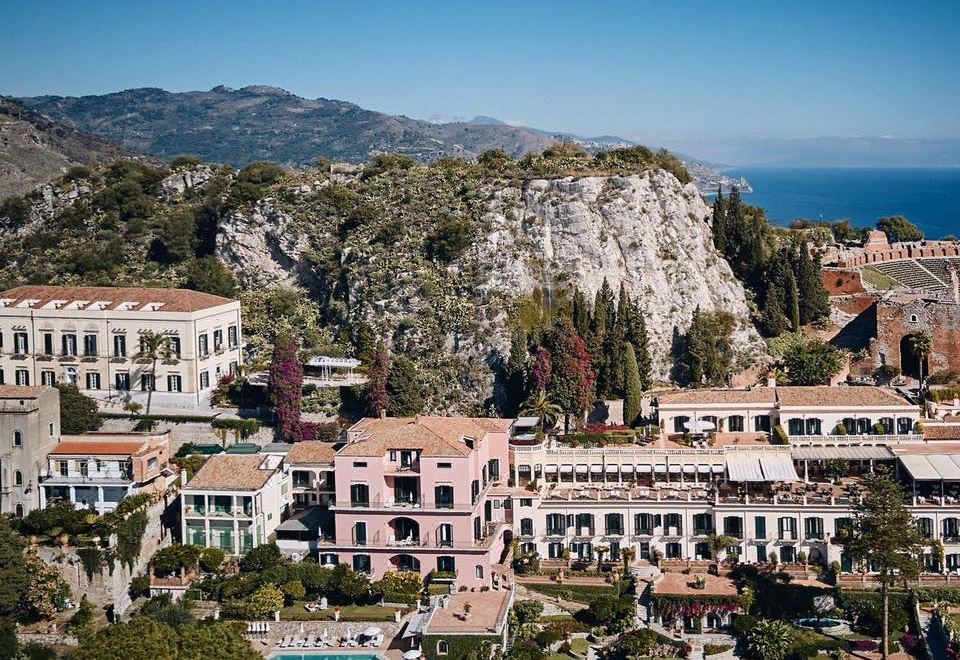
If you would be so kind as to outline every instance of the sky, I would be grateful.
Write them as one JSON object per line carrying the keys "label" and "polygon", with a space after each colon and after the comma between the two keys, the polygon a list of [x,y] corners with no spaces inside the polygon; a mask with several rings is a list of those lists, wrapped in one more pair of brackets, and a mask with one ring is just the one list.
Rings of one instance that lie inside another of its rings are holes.
{"label": "sky", "polygon": [[683,148],[755,140],[845,136],[885,136],[935,139],[960,138],[960,38],[960,2],[768,1],[551,1],[480,2],[434,1],[254,2],[205,0],[150,2],[51,2],[5,2],[0,18],[0,94],[13,96],[98,94],[145,86],[181,91],[262,84],[279,86],[301,96],[346,99],[367,108],[424,119],[449,119],[488,115],[513,123],[584,135],[615,134],[639,141]]}

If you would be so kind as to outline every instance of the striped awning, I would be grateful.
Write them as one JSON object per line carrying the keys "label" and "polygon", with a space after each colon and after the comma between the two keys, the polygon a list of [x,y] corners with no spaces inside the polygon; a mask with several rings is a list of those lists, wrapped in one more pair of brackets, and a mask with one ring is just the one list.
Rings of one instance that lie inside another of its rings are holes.
{"label": "striped awning", "polygon": [[939,480],[960,481],[960,456],[955,456],[951,454],[904,454],[899,456],[899,460],[914,480],[922,480],[935,481]]}
{"label": "striped awning", "polygon": [[864,446],[850,445],[848,446],[821,446],[797,447],[791,450],[792,458],[799,460],[829,460],[833,459],[854,460],[879,460],[890,459],[894,457],[893,453],[887,446]]}
{"label": "striped awning", "polygon": [[792,458],[788,452],[773,454],[762,454],[740,453],[731,454],[726,457],[726,466],[728,477],[731,481],[749,482],[792,482],[800,480],[793,465]]}

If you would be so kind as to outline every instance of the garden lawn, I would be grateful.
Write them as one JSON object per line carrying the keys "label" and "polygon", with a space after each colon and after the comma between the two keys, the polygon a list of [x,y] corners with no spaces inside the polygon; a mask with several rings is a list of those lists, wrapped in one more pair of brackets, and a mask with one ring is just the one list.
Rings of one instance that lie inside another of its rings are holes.
{"label": "garden lawn", "polygon": [[[395,609],[391,607],[382,607],[378,605],[350,605],[341,607],[340,621],[360,622],[393,621]],[[334,621],[334,606],[329,607],[326,611],[308,612],[304,607],[305,601],[295,601],[293,605],[285,607],[280,611],[280,620],[307,621]],[[403,608],[404,613],[410,610]]]}
{"label": "garden lawn", "polygon": [[572,585],[548,584],[528,583],[523,585],[530,590],[552,597],[559,595],[565,600],[588,604],[600,596],[617,596],[616,588],[610,585]]}

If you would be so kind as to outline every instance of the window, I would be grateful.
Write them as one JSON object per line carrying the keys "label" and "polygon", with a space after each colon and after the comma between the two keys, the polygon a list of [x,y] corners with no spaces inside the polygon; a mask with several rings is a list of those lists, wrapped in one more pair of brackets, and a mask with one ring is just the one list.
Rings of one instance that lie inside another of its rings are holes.
{"label": "window", "polygon": [[694,535],[706,535],[712,533],[713,529],[713,516],[707,513],[693,515],[693,521]]}
{"label": "window", "polygon": [[500,480],[500,465],[498,459],[492,459],[488,461],[488,472],[490,481],[494,481],[495,482]]}
{"label": "window", "polygon": [[767,539],[766,524],[766,518],[763,516],[756,516],[755,519],[755,539]]}
{"label": "window", "polygon": [[5,384],[5,380],[4,373],[3,369],[0,369],[0,385],[1,385]]}
{"label": "window", "polygon": [[238,371],[238,362],[236,361],[230,361],[228,370],[231,375],[236,375]]}
{"label": "window", "polygon": [[453,485],[439,485],[435,487],[435,506],[438,508],[453,508],[454,504],[454,500]]}
{"label": "window", "polygon": [[237,326],[232,325],[228,327],[228,345],[230,348],[234,348],[238,346],[238,339]]}
{"label": "window", "polygon": [[926,517],[917,519],[917,524],[921,534],[925,538],[933,538],[933,519]]}
{"label": "window", "polygon": [[771,420],[769,415],[759,415],[754,418],[754,427],[756,432],[764,432],[769,433],[771,428]]}
{"label": "window", "polygon": [[369,488],[367,484],[352,484],[350,488],[351,502],[351,506],[358,507],[364,507],[369,505]]}
{"label": "window", "polygon": [[861,435],[868,434],[872,432],[872,424],[870,418],[857,418],[856,433]]}
{"label": "window", "polygon": [[15,372],[15,381],[16,385],[21,386],[29,386],[30,382],[29,371],[25,369],[17,369]]}
{"label": "window", "polygon": [[14,350],[15,354],[27,354],[29,349],[28,338],[28,334],[25,332],[14,332]]}
{"label": "window", "polygon": [[151,470],[156,469],[158,465],[158,458],[156,457],[151,457],[148,461],[147,467]]}
{"label": "window", "polygon": [[438,528],[438,542],[441,547],[453,547],[453,527],[452,523],[441,523]]}
{"label": "window", "polygon": [[819,517],[809,517],[804,520],[805,530],[805,537],[808,539],[824,539],[824,529],[823,518]]}
{"label": "window", "polygon": [[65,368],[65,378],[67,383],[74,385],[76,385],[78,381],[78,373],[76,367],[70,366]]}
{"label": "window", "polygon": [[218,329],[213,331],[213,338],[214,350],[218,352],[222,350],[223,346],[223,331]]}
{"label": "window", "polygon": [[728,432],[744,432],[744,417],[740,415],[733,415],[728,418]]}
{"label": "window", "polygon": [[354,461],[353,463],[353,467],[356,468],[366,468],[367,466],[367,462],[365,461]]}
{"label": "window", "polygon": [[593,514],[589,513],[577,513],[575,520],[575,532],[580,535],[588,535],[592,536],[595,532],[594,527],[594,521]]}
{"label": "window", "polygon": [[671,542],[665,544],[665,556],[669,559],[677,559],[682,558],[682,553],[681,544],[678,542]]}
{"label": "window", "polygon": [[623,515],[619,513],[609,513],[605,515],[605,519],[606,535],[623,535],[624,532],[623,527]]}
{"label": "window", "polygon": [[910,322],[913,323],[917,323],[918,321],[918,315],[914,314],[911,314],[910,317]]}
{"label": "window", "polygon": [[115,374],[115,385],[116,389],[122,391],[126,391],[130,389],[130,380],[129,373],[125,372],[119,372]]}
{"label": "window", "polygon": [[807,435],[821,435],[822,424],[820,418],[810,418],[806,420],[805,427]]}
{"label": "window", "polygon": [[49,332],[45,332],[42,336],[43,346],[43,354],[47,356],[51,356],[54,354],[53,343],[53,334]]}
{"label": "window", "polygon": [[655,525],[656,527],[654,516],[653,514],[644,513],[635,514],[635,534],[652,535]]}
{"label": "window", "polygon": [[366,522],[359,521],[354,524],[352,536],[353,544],[359,546],[366,545],[367,541],[367,529]]}
{"label": "window", "polygon": [[179,337],[173,336],[169,336],[166,340],[168,354],[173,358],[181,358],[181,342]]}
{"label": "window", "polygon": [[60,476],[65,477],[69,475],[69,465],[68,461],[62,460],[58,460],[56,463],[57,471]]}
{"label": "window", "polygon": [[13,447],[22,447],[23,443],[23,433],[19,430],[13,430]]}
{"label": "window", "polygon": [[788,420],[788,431],[790,435],[804,435],[804,420],[797,418],[792,418]]}
{"label": "window", "polygon": [[45,386],[55,386],[55,372],[50,370],[42,370],[41,373],[41,384]]}
{"label": "window", "polygon": [[353,571],[369,575],[371,572],[371,561],[369,555],[361,554],[355,554],[353,557]]}
{"label": "window", "polygon": [[65,356],[77,356],[77,339],[76,334],[70,333],[65,333],[61,335],[62,353]]}
{"label": "window", "polygon": [[198,335],[198,352],[201,357],[205,357],[209,355],[208,337],[206,333]]}
{"label": "window", "polygon": [[452,573],[456,571],[455,558],[451,556],[437,556],[437,569],[439,572]]}
{"label": "window", "polygon": [[534,533],[534,529],[533,520],[530,518],[522,518],[520,522],[520,534],[526,536],[532,536]]}
{"label": "window", "polygon": [[98,354],[97,335],[93,334],[84,334],[84,357],[96,357]]}
{"label": "window", "polygon": [[687,429],[686,430],[685,424],[691,420],[688,416],[678,416],[674,418],[674,432],[679,433],[685,433]]}
{"label": "window", "polygon": [[89,466],[88,462],[84,460],[76,461],[76,466],[77,470],[82,477],[89,477]]}
{"label": "window", "polygon": [[552,535],[564,535],[566,531],[565,515],[558,513],[551,513],[546,516],[547,534]]}
{"label": "window", "polygon": [[18,470],[14,472],[14,482],[15,486],[23,486],[23,473]]}
{"label": "window", "polygon": [[182,392],[182,385],[181,376],[177,375],[167,375],[167,387],[168,391],[173,392]]}
{"label": "window", "polygon": [[15,516],[18,518],[22,518],[24,515],[24,508],[22,504],[21,503],[17,503],[15,507]]}
{"label": "window", "polygon": [[892,434],[894,426],[894,419],[889,417],[883,417],[878,420],[878,424],[882,426],[884,434]]}
{"label": "window", "polygon": [[450,469],[452,466],[452,464],[448,462],[441,462],[437,464],[438,469]]}
{"label": "window", "polygon": [[945,540],[954,540],[960,537],[960,519],[954,517],[944,519],[942,523],[943,529],[943,536]]}
{"label": "window", "polygon": [[339,564],[339,555],[335,553],[320,553],[320,565],[325,566],[335,566]]}
{"label": "window", "polygon": [[[907,434],[911,433],[913,426],[913,421],[909,418],[897,418],[897,433],[902,434]],[[1,379],[0,383],[2,383]]]}
{"label": "window", "polygon": [[532,507],[532,498],[520,498],[520,506],[523,507]]}
{"label": "window", "polygon": [[437,640],[436,651],[437,655],[447,655],[449,652],[449,643],[445,640]]}
{"label": "window", "polygon": [[476,566],[475,567],[475,577],[478,579],[483,579],[484,575],[484,573],[483,566],[479,565],[478,565]]}
{"label": "window", "polygon": [[55,435],[55,429],[54,422],[49,422],[48,427],[49,436],[52,437]]}
{"label": "window", "polygon": [[150,391],[155,390],[155,379],[153,374],[141,374],[140,381],[140,385],[141,391]]}
{"label": "window", "polygon": [[113,338],[113,346],[114,348],[113,353],[114,357],[126,357],[126,335],[115,335]]}
{"label": "window", "polygon": [[780,540],[796,540],[796,519],[792,517],[780,517],[778,520],[778,534]]}
{"label": "window", "polygon": [[209,388],[209,373],[206,371],[202,371],[200,374],[200,388],[201,390]]}
{"label": "window", "polygon": [[841,539],[849,537],[853,530],[853,522],[852,518],[846,517],[840,517],[835,520],[835,535]]}
{"label": "window", "polygon": [[100,390],[100,374],[97,372],[86,372],[86,389],[91,390]]}
{"label": "window", "polygon": [[683,534],[683,526],[681,513],[670,513],[665,515],[664,520],[664,532],[669,535],[674,536]]}

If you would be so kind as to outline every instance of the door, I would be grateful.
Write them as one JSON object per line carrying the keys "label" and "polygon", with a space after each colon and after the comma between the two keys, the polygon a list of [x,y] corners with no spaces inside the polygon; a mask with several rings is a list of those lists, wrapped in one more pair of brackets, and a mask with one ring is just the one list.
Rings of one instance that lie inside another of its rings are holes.
{"label": "door", "polygon": [[484,505],[484,523],[490,523],[492,519],[492,502],[489,500],[487,500]]}

